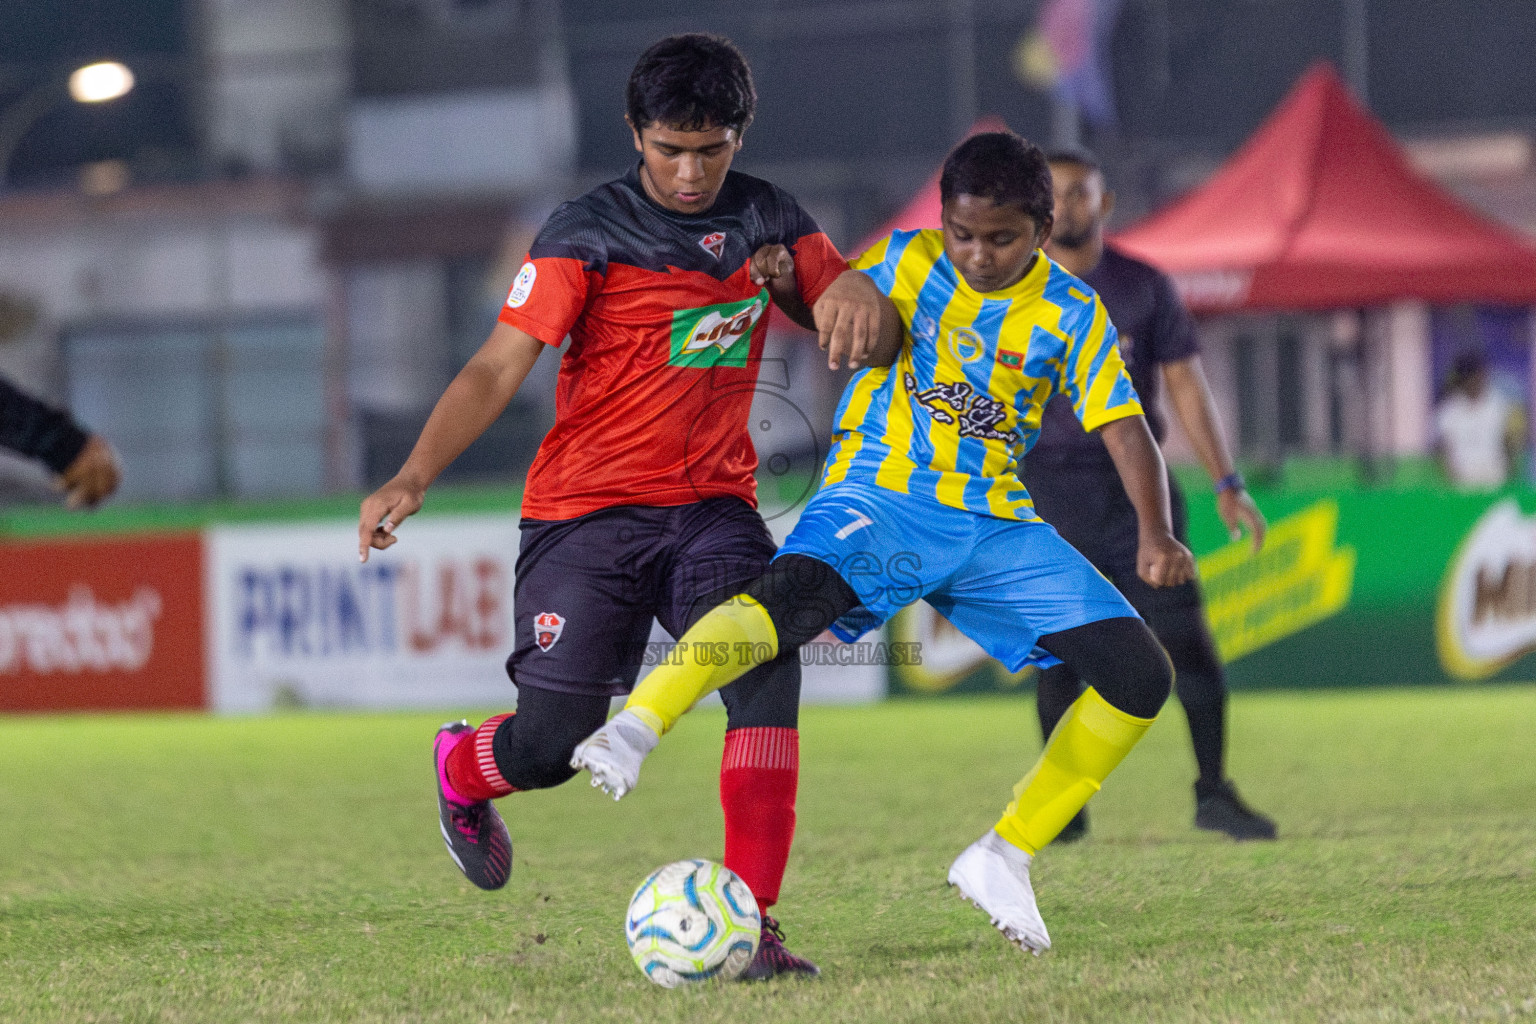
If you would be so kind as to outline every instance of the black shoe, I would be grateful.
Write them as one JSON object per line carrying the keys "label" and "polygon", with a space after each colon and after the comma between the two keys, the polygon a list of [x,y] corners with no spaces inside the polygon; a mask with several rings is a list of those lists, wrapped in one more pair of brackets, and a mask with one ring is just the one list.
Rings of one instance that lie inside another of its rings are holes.
{"label": "black shoe", "polygon": [[505,885],[510,875],[512,863],[512,844],[505,823],[490,801],[467,802],[449,797],[453,792],[447,780],[446,758],[456,736],[471,729],[466,721],[444,723],[434,738],[434,758],[440,819],[440,830],[451,858],[469,880],[481,889],[496,890]]}
{"label": "black shoe", "polygon": [[1201,780],[1195,783],[1196,805],[1195,828],[1223,833],[1236,840],[1275,840],[1278,830],[1272,820],[1248,807],[1240,798],[1233,784],[1228,780],[1212,783]]}
{"label": "black shoe", "polygon": [[819,968],[813,963],[788,951],[784,944],[783,932],[776,920],[764,914],[760,943],[753,960],[738,978],[744,981],[767,980],[782,976],[807,978],[819,976]]}
{"label": "black shoe", "polygon": [[1089,821],[1085,806],[1075,815],[1051,842],[1057,844],[1064,844],[1076,842],[1086,837],[1089,827]]}

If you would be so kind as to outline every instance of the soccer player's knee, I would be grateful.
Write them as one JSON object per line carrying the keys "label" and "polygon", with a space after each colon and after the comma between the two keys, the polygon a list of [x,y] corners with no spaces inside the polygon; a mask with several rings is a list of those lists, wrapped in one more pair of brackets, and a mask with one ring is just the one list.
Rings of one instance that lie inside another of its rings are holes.
{"label": "soccer player's knee", "polygon": [[830,565],[816,558],[792,553],[776,558],[768,572],[748,586],[746,593],[761,604],[773,620],[781,653],[795,650],[822,632],[846,611],[857,604],[857,599],[848,585]]}
{"label": "soccer player's knee", "polygon": [[1106,651],[1114,659],[1115,669],[1111,678],[1096,686],[1104,699],[1123,712],[1138,718],[1152,718],[1156,716],[1171,692],[1174,681],[1174,670],[1169,657],[1145,623],[1136,618],[1108,620],[1107,631],[1115,634],[1107,637]]}

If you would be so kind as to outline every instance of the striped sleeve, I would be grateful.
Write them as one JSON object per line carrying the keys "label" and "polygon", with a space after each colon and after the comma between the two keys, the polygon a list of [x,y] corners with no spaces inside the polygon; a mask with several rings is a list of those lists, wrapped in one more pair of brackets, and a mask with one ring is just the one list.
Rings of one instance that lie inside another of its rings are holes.
{"label": "striped sleeve", "polygon": [[872,278],[883,293],[890,295],[894,283],[896,266],[905,247],[897,237],[903,233],[898,232],[881,239],[851,262],[852,269],[862,271]]}
{"label": "striped sleeve", "polygon": [[1119,351],[1118,334],[1100,298],[1092,293],[1091,302],[1085,302],[1063,326],[1067,327],[1071,339],[1062,367],[1061,391],[1069,397],[1077,417],[1087,431],[1095,430],[1114,420],[1143,414],[1143,409]]}

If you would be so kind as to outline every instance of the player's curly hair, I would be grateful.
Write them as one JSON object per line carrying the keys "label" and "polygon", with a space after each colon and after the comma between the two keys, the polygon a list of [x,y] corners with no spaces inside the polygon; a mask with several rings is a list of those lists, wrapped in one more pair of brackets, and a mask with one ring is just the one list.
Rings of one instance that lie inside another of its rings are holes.
{"label": "player's curly hair", "polygon": [[1005,131],[975,134],[957,146],[945,160],[940,181],[941,199],[946,202],[955,196],[963,194],[991,199],[996,204],[1013,203],[1021,207],[1039,226],[1052,216],[1054,204],[1051,172],[1045,155],[1039,147],[1014,133]]}
{"label": "player's curly hair", "polygon": [[653,44],[640,56],[627,83],[626,111],[630,124],[637,130],[655,123],[687,132],[722,126],[743,132],[753,119],[757,95],[746,59],[730,40],[703,32],[672,35]]}

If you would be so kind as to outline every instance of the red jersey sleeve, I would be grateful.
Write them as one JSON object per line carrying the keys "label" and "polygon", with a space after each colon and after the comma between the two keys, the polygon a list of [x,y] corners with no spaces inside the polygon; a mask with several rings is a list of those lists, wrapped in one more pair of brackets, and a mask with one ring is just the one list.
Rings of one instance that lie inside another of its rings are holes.
{"label": "red jersey sleeve", "polygon": [[565,204],[554,213],[540,232],[513,283],[498,319],[550,345],[558,346],[570,332],[592,294],[599,288],[606,269],[606,250],[601,236],[584,211],[573,204]]}
{"label": "red jersey sleeve", "polygon": [[813,305],[826,289],[840,274],[849,269],[848,263],[827,236],[818,229],[813,233],[802,236],[792,246],[795,263],[795,274],[801,297],[808,306]]}
{"label": "red jersey sleeve", "polygon": [[809,213],[788,192],[774,188],[779,210],[779,241],[791,249],[794,258],[796,282],[802,299],[808,306],[813,305],[835,278],[849,268],[847,262]]}

